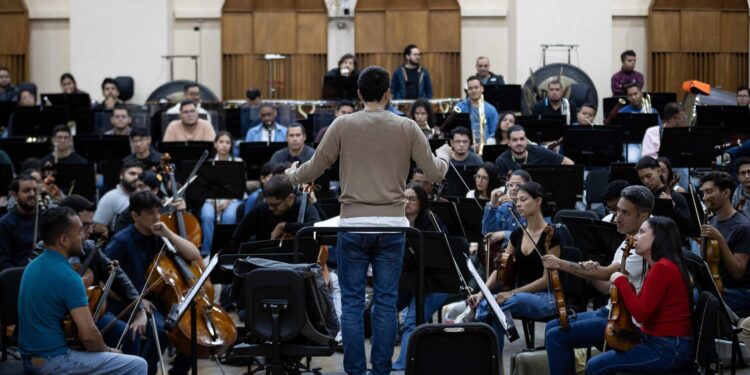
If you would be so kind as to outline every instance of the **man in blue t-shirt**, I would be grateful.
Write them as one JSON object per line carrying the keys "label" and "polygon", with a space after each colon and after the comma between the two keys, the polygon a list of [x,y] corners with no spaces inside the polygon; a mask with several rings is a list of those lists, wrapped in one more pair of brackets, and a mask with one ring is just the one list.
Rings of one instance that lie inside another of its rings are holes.
{"label": "man in blue t-shirt", "polygon": [[[29,264],[22,276],[18,301],[19,328],[19,350],[23,358],[23,364],[26,371],[35,374],[57,374],[62,373],[79,374],[146,374],[146,361],[139,357],[122,354],[119,350],[107,347],[91,316],[87,295],[80,277],[68,263],[68,257],[80,254],[82,246],[82,222],[73,209],[65,207],[57,207],[46,210],[40,220],[41,235],[45,245],[43,253]],[[68,348],[61,322],[70,315],[78,330],[78,338],[86,350],[81,351]]]}

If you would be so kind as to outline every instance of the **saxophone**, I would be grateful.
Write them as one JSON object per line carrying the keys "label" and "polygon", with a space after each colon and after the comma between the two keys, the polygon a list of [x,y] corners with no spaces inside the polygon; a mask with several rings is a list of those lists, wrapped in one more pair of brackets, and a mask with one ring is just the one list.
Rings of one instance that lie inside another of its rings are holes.
{"label": "saxophone", "polygon": [[486,119],[483,93],[479,99],[478,109],[479,125],[479,132],[480,138],[478,143],[477,154],[481,156],[483,152],[483,150],[485,143],[485,133]]}

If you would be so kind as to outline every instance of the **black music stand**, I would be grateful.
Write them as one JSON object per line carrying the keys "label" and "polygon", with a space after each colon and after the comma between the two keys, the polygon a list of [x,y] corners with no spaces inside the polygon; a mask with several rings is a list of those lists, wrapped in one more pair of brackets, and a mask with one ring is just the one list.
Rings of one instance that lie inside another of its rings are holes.
{"label": "black music stand", "polygon": [[750,111],[748,107],[734,106],[696,106],[697,121],[695,125],[702,126],[708,125],[711,126],[719,126],[724,129],[731,129],[737,131],[747,132],[747,124],[750,123]]}
{"label": "black music stand", "polygon": [[11,127],[11,136],[22,136],[51,137],[52,131],[57,125],[66,124],[70,117],[69,108],[58,106],[36,106],[34,107],[17,107],[13,115]]}
{"label": "black music stand", "polygon": [[648,94],[650,98],[652,108],[660,113],[664,113],[664,108],[668,103],[677,102],[677,97],[676,93],[664,92],[649,92],[644,95]]}
{"label": "black music stand", "polygon": [[474,181],[473,177],[476,173],[479,167],[480,166],[471,166],[465,165],[463,166],[449,167],[448,171],[445,177],[447,185],[443,195],[448,196],[465,197],[469,190],[474,187],[470,186],[468,187],[463,183],[465,182],[469,183]]}
{"label": "black music stand", "polygon": [[8,196],[9,192],[9,187],[14,177],[12,165],[0,164],[0,197],[4,196]]}
{"label": "black music stand", "polygon": [[91,162],[110,161],[121,160],[131,153],[129,138],[127,136],[107,135],[77,135],[74,138],[74,144],[76,152]]}
{"label": "black music stand", "polygon": [[91,100],[89,94],[85,93],[75,93],[71,94],[61,93],[44,93],[40,95],[42,102],[46,104],[48,102],[56,106],[62,106],[74,109],[91,109]]}
{"label": "black music stand", "polygon": [[324,100],[356,100],[358,87],[357,82],[357,78],[353,76],[346,77],[336,75],[338,76],[324,76],[321,98]]}
{"label": "black music stand", "polygon": [[583,174],[584,166],[580,164],[575,165],[525,165],[524,168],[531,176],[534,182],[540,183],[545,189],[547,205],[545,216],[554,217],[554,213],[562,209],[574,209],[576,203],[583,192]]}
{"label": "black music stand", "polygon": [[230,107],[224,109],[225,123],[225,130],[230,132],[234,140],[243,139],[245,135],[241,131],[241,108],[237,107]]}
{"label": "black music stand", "polygon": [[662,138],[660,145],[659,155],[669,159],[673,167],[680,168],[710,168],[716,159],[714,152],[714,146],[722,142],[717,127],[702,126],[700,127],[676,128],[664,128]]}
{"label": "black music stand", "polygon": [[27,158],[40,158],[49,153],[52,147],[48,142],[27,142],[25,138],[14,137],[12,138],[0,139],[0,148],[10,156],[15,169],[20,172],[21,165]]}
{"label": "black music stand", "polygon": [[577,164],[583,164],[588,167],[597,166],[608,166],[614,162],[620,161],[622,157],[622,144],[623,136],[621,127],[617,126],[602,126],[581,125],[577,126],[566,127],[563,144],[565,156],[571,159]]}
{"label": "black music stand", "polygon": [[[97,171],[103,175],[104,185],[104,191],[108,191],[116,187],[119,183],[120,170],[124,164],[122,160],[102,160],[97,163],[98,168]],[[144,166],[144,170],[148,168],[147,166]]]}
{"label": "black music stand", "polygon": [[[214,199],[214,209],[216,209],[217,199],[242,199],[245,192],[245,168],[243,162],[221,161],[210,161],[202,164],[195,175],[195,179],[188,187],[186,191],[186,200],[192,202],[203,202],[208,199]],[[193,168],[183,168],[183,170],[192,170]]]}
{"label": "black music stand", "polygon": [[173,163],[174,162],[185,160],[199,160],[204,151],[208,151],[210,155],[213,150],[213,142],[195,141],[187,141],[183,142],[161,142],[157,145],[160,152],[169,154]]}
{"label": "black music stand", "polygon": [[485,206],[488,201],[483,199],[479,199],[460,197],[457,201],[457,209],[466,232],[466,237],[469,242],[474,242],[481,243],[484,237],[482,233],[482,220]]}
{"label": "black music stand", "polygon": [[497,158],[504,152],[509,149],[509,145],[501,145],[495,144],[497,145],[485,145],[481,156],[484,161],[494,163]]}
{"label": "black music stand", "polygon": [[[694,191],[691,198],[691,192],[673,192],[670,194],[681,194],[685,199],[688,204],[691,224],[689,228],[684,228],[686,231],[685,236],[695,238],[700,237],[700,228],[705,212],[701,203],[701,199],[699,196],[697,191]],[[693,205],[694,201],[696,203],[695,208]],[[698,212],[695,212],[697,208]]]}
{"label": "black music stand", "polygon": [[15,110],[17,106],[17,102],[0,102],[0,127],[6,127],[9,125],[9,121],[12,114]]}
{"label": "black music stand", "polygon": [[428,139],[432,153],[434,153],[436,150],[449,142],[448,139]]}
{"label": "black music stand", "polygon": [[619,233],[615,224],[589,218],[562,216],[561,218],[574,240],[576,247],[579,248],[584,255],[588,255],[586,259],[596,261],[602,264],[609,264],[613,257],[616,250],[624,239],[624,235]]}
{"label": "black music stand", "polygon": [[555,141],[564,136],[564,131],[567,126],[565,122],[565,117],[557,115],[543,115],[539,116],[519,116],[517,123],[521,125],[525,130],[526,137],[530,140],[536,143],[550,142]]}
{"label": "black music stand", "polygon": [[239,144],[240,156],[244,161],[246,166],[247,179],[256,180],[260,178],[260,170],[262,165],[269,161],[274,153],[280,149],[287,147],[286,142],[272,142],[268,143],[264,142],[242,142]]}
{"label": "black music stand", "polygon": [[608,180],[610,182],[617,180],[623,180],[627,181],[631,185],[642,185],[642,183],[635,168],[635,163],[612,163],[610,166],[610,172]]}
{"label": "black music stand", "polygon": [[658,118],[658,114],[626,113],[618,113],[613,119],[610,125],[621,125],[623,132],[624,143],[642,143],[643,138],[646,131],[649,127],[657,126],[659,122]]}
{"label": "black music stand", "polygon": [[[460,294],[464,292],[461,280],[469,279],[470,274],[463,260],[466,253],[465,249],[456,248],[450,244],[448,237],[444,233],[438,232],[423,232],[424,246],[431,250],[425,253],[425,293],[439,293]],[[416,270],[419,258],[417,254],[412,255],[407,249],[404,253],[404,268],[414,267]],[[417,248],[416,238],[408,238],[407,247]],[[409,284],[413,283],[413,277],[405,277],[402,271],[402,280]],[[459,285],[459,290],[455,289]]]}
{"label": "black music stand", "polygon": [[200,277],[195,283],[183,300],[183,302],[173,305],[165,319],[164,326],[165,330],[172,331],[187,311],[190,310],[191,330],[191,360],[192,374],[197,375],[198,371],[197,360],[198,360],[197,339],[197,317],[195,304],[197,295],[202,289],[202,287],[209,278],[210,275],[219,263],[220,254],[216,254],[209,261]]}
{"label": "black music stand", "polygon": [[626,96],[617,96],[613,97],[607,97],[602,99],[602,110],[603,118],[607,118],[607,117],[612,111],[615,107],[620,99],[624,100],[627,103],[628,100]]}
{"label": "black music stand", "polygon": [[459,214],[455,203],[448,201],[432,201],[430,204],[430,209],[441,221],[446,227],[448,234],[453,235],[467,237],[467,235]]}
{"label": "black music stand", "polygon": [[91,163],[85,164],[58,164],[54,166],[57,171],[55,178],[58,186],[65,195],[76,194],[83,196],[93,202],[96,201],[96,185],[95,166]]}
{"label": "black music stand", "polygon": [[522,92],[521,85],[484,85],[484,97],[485,101],[492,104],[500,114],[501,113],[506,111],[521,112],[521,104]]}

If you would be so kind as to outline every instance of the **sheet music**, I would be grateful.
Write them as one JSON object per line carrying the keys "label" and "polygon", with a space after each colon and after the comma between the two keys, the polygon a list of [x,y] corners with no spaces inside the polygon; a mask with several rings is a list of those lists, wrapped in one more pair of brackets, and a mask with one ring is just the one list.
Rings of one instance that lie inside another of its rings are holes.
{"label": "sheet music", "polygon": [[498,320],[506,331],[506,334],[511,342],[518,338],[518,334],[516,330],[515,325],[511,317],[507,316],[501,309],[497,303],[493,295],[482,280],[470,259],[466,258],[467,267],[472,276],[479,286],[479,288]]}

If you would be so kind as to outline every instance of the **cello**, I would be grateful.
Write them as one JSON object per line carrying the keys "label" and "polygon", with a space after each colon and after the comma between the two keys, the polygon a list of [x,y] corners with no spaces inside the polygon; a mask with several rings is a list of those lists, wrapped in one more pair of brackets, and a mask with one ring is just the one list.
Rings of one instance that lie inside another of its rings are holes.
{"label": "cello", "polygon": [[[200,248],[202,244],[202,234],[200,222],[193,214],[179,210],[172,211],[174,212],[162,214],[159,221],[164,222],[171,231],[177,233],[182,237],[193,243],[196,247]],[[169,180],[173,201],[183,197],[178,190],[173,166],[170,162],[172,157],[166,152],[162,157],[161,162],[162,171],[166,174]]]}
{"label": "cello", "polygon": [[[106,310],[106,300],[112,286],[116,274],[116,270],[119,266],[118,261],[112,261],[109,265],[109,276],[104,286],[95,285],[89,286],[86,290],[87,297],[89,302],[88,306],[94,322],[98,321]],[[68,346],[74,349],[85,350],[84,346],[80,340],[76,324],[70,315],[67,315],[63,322],[63,329]]]}
{"label": "cello", "polygon": [[[640,337],[630,314],[620,300],[618,290],[615,285],[611,285],[610,289],[611,307],[605,332],[605,347],[609,347],[621,351],[626,351],[640,343]],[[628,257],[634,245],[635,239],[629,235],[625,239],[626,243],[623,249],[623,253],[620,264],[619,272],[628,275],[625,265]]]}

